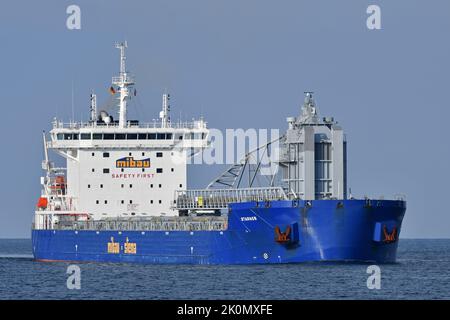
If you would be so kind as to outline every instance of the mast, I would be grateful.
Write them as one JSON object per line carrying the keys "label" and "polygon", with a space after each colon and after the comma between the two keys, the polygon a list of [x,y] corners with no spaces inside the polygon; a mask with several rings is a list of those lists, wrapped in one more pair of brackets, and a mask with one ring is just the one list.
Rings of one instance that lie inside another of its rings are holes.
{"label": "mast", "polygon": [[313,96],[313,92],[309,91],[307,92],[303,92],[305,93],[305,97],[304,104],[301,109],[301,115],[299,119],[299,122],[303,124],[315,124],[319,121],[317,113],[316,106]]}
{"label": "mast", "polygon": [[126,125],[127,119],[127,101],[130,97],[130,92],[128,88],[134,85],[134,81],[128,74],[126,70],[126,65],[125,63],[126,59],[125,52],[125,48],[127,48],[127,41],[120,43],[116,43],[115,47],[120,50],[120,73],[118,77],[112,77],[112,83],[118,87],[119,97],[119,127],[123,129]]}
{"label": "mast", "polygon": [[97,98],[96,94],[92,93],[90,97],[90,121],[95,124],[97,119]]}
{"label": "mast", "polygon": [[160,113],[161,124],[162,128],[166,128],[170,126],[170,118],[169,114],[170,110],[170,106],[169,102],[170,98],[170,94],[166,93],[164,93],[162,99],[162,110]]}

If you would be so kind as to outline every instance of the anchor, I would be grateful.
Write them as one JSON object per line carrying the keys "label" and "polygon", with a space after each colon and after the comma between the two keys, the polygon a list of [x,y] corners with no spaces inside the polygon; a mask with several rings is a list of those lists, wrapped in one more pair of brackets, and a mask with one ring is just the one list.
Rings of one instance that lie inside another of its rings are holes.
{"label": "anchor", "polygon": [[279,243],[285,243],[290,241],[290,237],[291,227],[289,226],[287,226],[285,232],[282,232],[278,226],[276,226],[275,228],[275,232],[276,238],[275,236],[275,241]]}
{"label": "anchor", "polygon": [[386,225],[384,225],[383,228],[384,239],[383,240],[384,243],[391,243],[396,241],[397,239],[397,231],[396,227],[393,228],[391,233],[388,232]]}

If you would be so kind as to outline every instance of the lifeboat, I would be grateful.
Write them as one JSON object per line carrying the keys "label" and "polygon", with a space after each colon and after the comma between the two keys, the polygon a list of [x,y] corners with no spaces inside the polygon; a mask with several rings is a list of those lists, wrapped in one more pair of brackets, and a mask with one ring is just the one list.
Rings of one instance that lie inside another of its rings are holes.
{"label": "lifeboat", "polygon": [[40,208],[44,209],[47,208],[48,204],[48,199],[45,197],[40,197],[38,200],[37,207]]}

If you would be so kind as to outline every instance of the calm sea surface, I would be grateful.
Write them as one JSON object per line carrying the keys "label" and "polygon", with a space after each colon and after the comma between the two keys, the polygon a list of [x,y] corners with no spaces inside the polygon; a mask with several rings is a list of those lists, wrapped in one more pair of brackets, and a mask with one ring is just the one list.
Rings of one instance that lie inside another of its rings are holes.
{"label": "calm sea surface", "polygon": [[0,240],[0,299],[336,299],[450,299],[450,240],[400,240],[397,264],[381,265],[381,290],[369,290],[366,285],[368,275],[364,264],[333,264],[313,263],[294,265],[226,266],[144,265],[101,263],[80,263],[81,273],[81,290],[68,290],[66,284],[68,263],[42,263],[31,260],[31,240]]}

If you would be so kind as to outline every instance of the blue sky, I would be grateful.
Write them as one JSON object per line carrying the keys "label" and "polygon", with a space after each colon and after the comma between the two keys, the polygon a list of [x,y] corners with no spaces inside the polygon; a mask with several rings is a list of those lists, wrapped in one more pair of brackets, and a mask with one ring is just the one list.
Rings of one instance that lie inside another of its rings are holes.
{"label": "blue sky", "polygon": [[[356,196],[391,196],[397,193],[406,194],[408,202],[402,237],[450,237],[450,217],[447,203],[450,155],[447,123],[450,116],[449,106],[450,46],[447,35],[450,28],[450,2],[445,0],[351,1],[269,1],[243,0],[137,1],[29,1],[17,0],[3,3],[0,13],[0,50],[2,118],[0,129],[2,140],[0,163],[2,170],[0,224],[0,237],[29,237],[34,206],[39,195],[42,153],[41,132],[50,128],[50,120],[56,115],[67,120],[71,117],[71,91],[74,83],[75,119],[87,119],[90,91],[97,90],[100,105],[107,100],[111,77],[118,70],[118,51],[112,47],[115,41],[129,40],[128,67],[137,77],[137,89],[142,106],[130,109],[130,115],[150,120],[158,116],[162,92],[167,88],[171,91],[173,114],[186,119],[203,114],[213,128],[286,128],[285,117],[298,114],[304,91],[314,90],[320,114],[334,116],[345,129],[348,141],[349,185]],[[370,3],[381,6],[382,30],[369,31],[366,27],[366,9]],[[194,167],[190,175],[192,187],[204,185],[222,169]],[[71,31],[66,28],[66,7],[75,3],[81,7],[81,30]]]}

